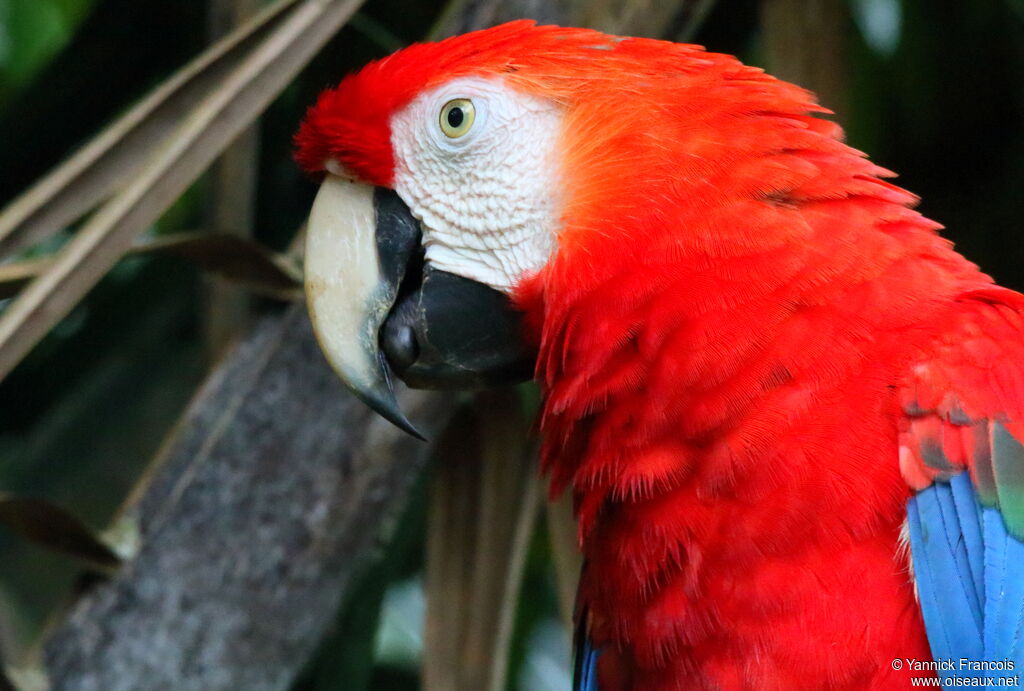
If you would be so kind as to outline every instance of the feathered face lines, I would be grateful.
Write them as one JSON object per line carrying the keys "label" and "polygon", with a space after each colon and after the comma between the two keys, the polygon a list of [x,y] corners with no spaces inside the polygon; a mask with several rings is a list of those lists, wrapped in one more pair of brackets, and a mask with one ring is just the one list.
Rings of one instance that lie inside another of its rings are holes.
{"label": "feathered face lines", "polygon": [[423,225],[423,241],[427,260],[435,267],[480,282],[507,294],[522,276],[535,273],[547,263],[557,230],[561,184],[557,151],[562,129],[562,111],[552,103],[509,88],[502,78],[456,78],[422,94],[392,118],[392,139],[396,162],[394,187]]}

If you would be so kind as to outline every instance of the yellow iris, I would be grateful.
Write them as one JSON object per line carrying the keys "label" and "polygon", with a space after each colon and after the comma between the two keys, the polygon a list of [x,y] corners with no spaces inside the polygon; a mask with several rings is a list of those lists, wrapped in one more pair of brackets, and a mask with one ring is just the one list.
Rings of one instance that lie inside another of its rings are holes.
{"label": "yellow iris", "polygon": [[453,99],[444,105],[440,113],[440,126],[444,134],[450,138],[459,138],[468,133],[472,126],[475,118],[475,109],[472,102],[466,99]]}

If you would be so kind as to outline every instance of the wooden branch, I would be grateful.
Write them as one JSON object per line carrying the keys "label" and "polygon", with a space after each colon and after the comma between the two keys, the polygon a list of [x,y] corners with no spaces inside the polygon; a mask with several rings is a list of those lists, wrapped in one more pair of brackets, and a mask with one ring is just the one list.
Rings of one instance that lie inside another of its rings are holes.
{"label": "wooden branch", "polygon": [[[50,633],[44,647],[44,667],[54,689],[278,689],[287,686],[316,649],[354,576],[385,540],[430,447],[396,430],[345,391],[317,348],[302,305],[263,322],[212,374],[163,449],[144,486],[130,499],[121,519],[136,523],[140,547],[135,557],[112,579],[96,585],[75,604],[66,620]],[[446,423],[451,407],[444,395],[405,391],[400,401],[420,429],[435,436]]]}

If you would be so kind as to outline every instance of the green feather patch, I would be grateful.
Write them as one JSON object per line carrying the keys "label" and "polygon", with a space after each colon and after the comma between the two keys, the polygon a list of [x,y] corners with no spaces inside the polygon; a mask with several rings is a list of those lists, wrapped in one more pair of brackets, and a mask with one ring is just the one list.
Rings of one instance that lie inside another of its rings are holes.
{"label": "green feather patch", "polygon": [[984,506],[993,507],[997,505],[998,500],[995,475],[992,463],[992,453],[988,420],[973,424],[969,432],[972,442],[969,452],[972,458],[972,480],[976,488],[980,501]]}
{"label": "green feather patch", "polygon": [[1010,533],[1020,539],[1024,534],[1024,446],[1000,422],[993,422],[991,436],[992,460],[999,507]]}

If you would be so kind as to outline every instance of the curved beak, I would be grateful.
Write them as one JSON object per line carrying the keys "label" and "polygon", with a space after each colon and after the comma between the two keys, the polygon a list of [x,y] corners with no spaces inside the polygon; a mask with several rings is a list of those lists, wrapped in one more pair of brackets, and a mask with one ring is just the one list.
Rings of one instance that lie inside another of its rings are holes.
{"label": "curved beak", "polygon": [[395,192],[328,175],[322,184],[310,214],[306,242],[306,295],[314,330],[327,359],[346,385],[371,408],[408,433],[423,438],[398,407],[391,379],[396,375],[416,388],[475,388],[526,381],[531,376],[535,353],[523,337],[522,316],[503,293],[460,276],[436,270],[425,260],[419,223]]}

